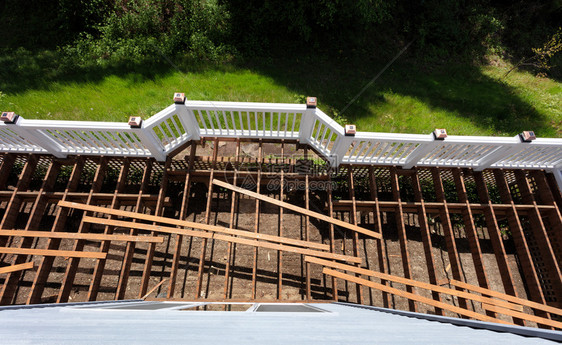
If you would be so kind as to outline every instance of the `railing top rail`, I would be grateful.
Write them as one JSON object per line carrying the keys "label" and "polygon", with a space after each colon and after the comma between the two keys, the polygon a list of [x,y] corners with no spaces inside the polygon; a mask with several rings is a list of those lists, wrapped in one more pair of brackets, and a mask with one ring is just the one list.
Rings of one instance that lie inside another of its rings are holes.
{"label": "railing top rail", "polygon": [[280,110],[287,111],[304,112],[306,109],[306,105],[301,104],[281,103],[268,103],[246,102],[234,102],[212,101],[186,101],[185,104],[186,107],[196,109],[222,109],[229,110],[234,108],[238,108],[241,110],[257,111]]}

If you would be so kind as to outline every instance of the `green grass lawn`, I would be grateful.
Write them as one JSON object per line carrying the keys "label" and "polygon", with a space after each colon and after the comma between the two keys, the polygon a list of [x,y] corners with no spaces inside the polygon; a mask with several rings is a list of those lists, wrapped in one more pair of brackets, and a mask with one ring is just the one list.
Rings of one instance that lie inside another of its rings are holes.
{"label": "green grass lawn", "polygon": [[[62,71],[48,53],[24,56],[20,61],[11,57],[0,57],[0,111],[14,111],[26,118],[75,120],[124,121],[131,115],[151,116],[171,103],[172,92],[184,92],[191,100],[211,100],[302,103],[306,95],[318,96],[320,108],[331,115],[338,113],[386,63],[342,58],[297,60],[274,60],[217,66],[182,66],[180,71],[167,64],[113,68],[93,68],[69,73]],[[414,133],[429,133],[435,128],[446,128],[450,134],[467,135],[491,135],[512,136],[524,130],[536,130],[538,137],[562,137],[562,83],[546,78],[538,78],[527,72],[514,71],[507,78],[501,79],[508,66],[495,66],[447,65],[428,68],[407,60],[398,62],[377,80],[342,116],[359,127],[360,131],[372,131]]]}

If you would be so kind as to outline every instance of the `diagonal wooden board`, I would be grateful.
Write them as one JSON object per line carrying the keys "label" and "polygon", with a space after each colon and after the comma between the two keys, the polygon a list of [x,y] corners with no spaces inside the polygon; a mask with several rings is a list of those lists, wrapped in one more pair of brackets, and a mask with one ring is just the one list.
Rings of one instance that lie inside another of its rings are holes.
{"label": "diagonal wooden board", "polygon": [[338,263],[313,257],[306,256],[304,261],[317,264],[324,266],[348,271],[385,280],[429,290],[456,296],[463,298],[471,299],[475,301],[512,309],[519,311],[523,311],[523,307],[507,302],[493,299],[465,292],[447,288],[406,278],[396,276],[375,271],[365,269],[354,266]]}
{"label": "diagonal wooden board", "polygon": [[[305,261],[339,269],[376,277],[382,279],[392,281],[403,284],[410,285],[438,292],[465,298],[482,303],[488,310],[518,318],[529,321],[558,328],[562,328],[562,322],[560,322],[524,313],[521,305],[499,300],[462,291],[455,290],[413,280],[364,269],[349,265],[342,264],[312,257],[305,257]],[[484,288],[488,293],[493,291]]]}
{"label": "diagonal wooden board", "polygon": [[32,269],[34,268],[34,263],[32,262],[27,262],[27,263],[12,265],[13,266],[0,267],[0,274],[4,274],[23,270]]}
{"label": "diagonal wooden board", "polygon": [[[126,217],[154,222],[174,225],[215,232],[261,240],[291,245],[299,246],[307,248],[323,250],[329,250],[329,245],[318,243],[287,238],[263,234],[258,234],[247,231],[230,229],[223,227],[181,220],[176,219],[120,210],[111,209],[103,207],[87,205],[78,203],[63,201],[59,201],[58,206],[65,207],[74,208],[88,211],[104,213],[110,215]],[[135,225],[130,228],[138,227]]]}
{"label": "diagonal wooden board", "polygon": [[514,325],[514,324],[484,315],[465,309],[442,302],[435,301],[435,300],[384,285],[354,276],[339,272],[325,267],[323,271],[324,274],[349,281],[357,284],[362,285],[383,291],[398,296],[410,299],[422,303],[446,310],[478,320],[490,322],[502,323],[503,324]]}
{"label": "diagonal wooden board", "polygon": [[138,242],[159,243],[163,243],[164,239],[163,237],[147,236],[133,236],[129,235],[107,234],[83,233],[54,232],[48,231],[15,230],[14,230],[0,230],[0,236],[32,237],[45,238],[72,239],[76,239],[96,241],[103,241],[105,240],[127,242]]}
{"label": "diagonal wooden board", "polygon": [[42,249],[16,248],[0,247],[0,253],[5,254],[29,255],[50,256],[70,257],[77,258],[86,258],[105,259],[107,255],[106,253],[93,252],[75,251],[56,250]]}
{"label": "diagonal wooden board", "polygon": [[219,180],[213,179],[212,183],[218,186],[229,189],[236,192],[241,193],[272,204],[281,207],[327,222],[374,238],[382,239],[382,235],[373,231],[336,219],[323,214],[308,210],[264,195],[250,191]]}
{"label": "diagonal wooden board", "polygon": [[[208,232],[184,229],[148,224],[100,218],[86,216],[82,218],[84,222],[120,227],[140,229],[159,232],[204,238],[221,240],[241,244],[272,249],[281,251],[326,258],[330,259],[355,263],[361,263],[362,259],[358,257],[336,254],[286,245],[230,236]],[[109,211],[114,209],[102,208]]]}

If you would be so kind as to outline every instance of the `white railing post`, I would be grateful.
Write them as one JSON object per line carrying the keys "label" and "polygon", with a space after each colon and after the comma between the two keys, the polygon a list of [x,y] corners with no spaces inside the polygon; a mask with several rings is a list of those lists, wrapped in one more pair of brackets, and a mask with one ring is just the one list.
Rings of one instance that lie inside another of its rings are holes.
{"label": "white railing post", "polygon": [[311,135],[316,118],[316,108],[317,102],[316,97],[307,97],[306,106],[306,110],[301,118],[299,133],[299,140],[301,144],[310,144],[309,139]]}
{"label": "white railing post", "polygon": [[[165,149],[161,142],[155,138],[150,129],[145,128],[143,120],[140,127],[137,127],[135,133],[139,138],[141,142],[151,153],[153,157],[158,161],[162,162],[166,160],[166,156]],[[136,128],[132,126],[131,128]]]}
{"label": "white railing post", "polygon": [[338,138],[333,147],[329,158],[331,161],[332,167],[338,167],[342,162],[345,155],[355,139],[355,136],[345,136],[344,134],[340,134],[339,138]]}
{"label": "white railing post", "polygon": [[187,132],[191,137],[192,140],[200,140],[200,130],[199,125],[192,110],[185,105],[186,101],[185,93],[174,93],[174,100],[176,111],[182,124]]}
{"label": "white railing post", "polygon": [[430,134],[431,140],[432,141],[428,142],[420,143],[416,149],[408,155],[405,162],[402,167],[404,169],[410,169],[416,165],[419,161],[421,159],[435,149],[435,147],[443,142],[442,140],[436,140],[434,134]]}
{"label": "white railing post", "polygon": [[50,138],[42,133],[40,130],[27,128],[24,126],[25,120],[23,117],[19,116],[13,124],[9,124],[11,129],[30,142],[46,150],[50,154],[58,158],[65,158],[68,156],[62,152],[62,147]]}

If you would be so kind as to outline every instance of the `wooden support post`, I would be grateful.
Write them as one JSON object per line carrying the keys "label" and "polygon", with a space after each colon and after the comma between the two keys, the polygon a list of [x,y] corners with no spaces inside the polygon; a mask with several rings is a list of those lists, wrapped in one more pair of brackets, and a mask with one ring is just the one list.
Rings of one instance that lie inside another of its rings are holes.
{"label": "wooden support post", "polygon": [[[398,205],[395,212],[395,217],[401,251],[401,256],[404,274],[405,278],[411,279],[412,275],[410,266],[410,262],[407,243],[407,235],[404,222],[404,216],[402,208],[398,176],[396,167],[394,165],[390,170],[392,190],[394,200],[398,202]],[[417,308],[414,300],[409,300],[409,307],[411,311],[416,312]],[[414,287],[408,286],[406,288],[409,293],[415,293]]]}
{"label": "wooden support post", "polygon": [[[461,281],[465,281],[463,275],[461,268],[460,259],[456,245],[456,242],[452,226],[450,219],[442,181],[439,170],[438,168],[432,168],[431,171],[436,193],[436,200],[444,204],[439,211],[445,239],[449,261],[454,279]],[[461,308],[468,309],[467,303],[465,299],[459,298],[458,302]]]}
{"label": "wooden support post", "polygon": [[[63,303],[67,302],[72,288],[73,283],[79,263],[79,258],[71,258],[68,263],[63,280],[62,286],[61,286],[57,300],[57,303]],[[107,157],[101,157],[92,184],[88,198],[86,203],[89,204],[92,202],[92,194],[100,191],[102,186],[108,161]],[[90,225],[83,222],[81,222],[78,229],[78,233],[83,233],[88,232]],[[84,244],[84,240],[76,240],[73,249],[75,251],[79,251],[83,250]]]}
{"label": "wooden support post", "polygon": [[[481,287],[486,288],[490,288],[483,261],[481,248],[478,236],[474,222],[474,220],[467,194],[463,175],[459,168],[454,168],[452,171],[458,197],[461,203],[465,203],[466,207],[462,211],[462,215],[464,226],[464,230],[467,237],[473,261],[478,282]],[[486,310],[487,315],[493,317],[498,316],[492,311]]]}
{"label": "wooden support post", "polygon": [[[562,296],[562,274],[560,269],[560,265],[553,250],[539,209],[536,207],[530,212],[530,223],[534,238],[537,242],[541,257],[546,265],[550,279],[554,287],[556,297],[557,296]],[[524,171],[518,169],[515,173],[518,186],[522,196],[523,202],[536,206],[537,204],[533,195],[531,192],[530,186]]]}
{"label": "wooden support post", "polygon": [[[102,259],[97,261],[95,265],[89,289],[87,297],[87,301],[94,301],[97,299],[97,295],[101,281],[105,266],[106,260]],[[127,183],[127,177],[129,170],[130,163],[129,159],[125,159],[121,167],[117,183],[112,201],[110,207],[114,209],[120,209],[120,204],[117,198],[118,194],[123,192]],[[100,252],[104,253],[108,253],[112,241],[102,241],[100,248]],[[113,228],[107,225],[104,230],[104,234],[109,235],[113,233]]]}
{"label": "wooden support post", "polygon": [[[411,176],[413,187],[415,200],[421,204],[418,207],[418,222],[420,226],[421,235],[423,243],[425,257],[427,265],[429,280],[431,284],[436,285],[439,279],[437,275],[432,249],[433,247],[429,225],[427,219],[427,214],[421,188],[418,172],[416,168],[416,173]],[[439,293],[432,291],[432,297],[436,302],[441,302]],[[435,308],[435,313],[438,315],[443,315],[443,310],[439,308]]]}
{"label": "wooden support post", "polygon": [[2,162],[0,166],[0,190],[2,190],[6,189],[6,185],[16,159],[17,155],[12,153],[8,154],[5,154],[3,158]]}
{"label": "wooden support post", "polygon": [[[350,220],[356,227],[358,223],[357,218],[357,210],[355,201],[355,193],[353,172],[353,168],[349,166],[348,173],[348,182],[349,188],[348,190],[350,199],[352,200],[352,208],[350,214]],[[354,231],[353,236],[353,255],[359,257],[359,242],[358,233]],[[364,304],[362,286],[357,284],[356,286],[357,300],[357,304]],[[359,273],[357,276],[360,277]]]}
{"label": "wooden support post", "polygon": [[[191,190],[191,172],[190,174],[192,168],[197,146],[192,142],[190,153],[190,157],[188,163],[188,168],[185,179],[182,202],[179,215],[179,220],[184,220],[187,218],[189,202]],[[183,236],[178,234],[175,237],[175,246],[174,255],[172,261],[172,265],[168,287],[167,298],[173,298],[175,287],[181,252]]]}
{"label": "wooden support post", "polygon": [[[229,290],[231,287],[230,279],[231,279],[230,275],[232,256],[233,251],[237,246],[231,242],[228,242],[227,249],[227,260],[225,268],[225,284],[223,298],[226,299],[230,297]],[[238,195],[232,190],[231,197],[231,203],[229,223],[229,229],[234,229],[235,218],[237,218],[235,215],[239,201]],[[234,170],[233,185],[237,185],[238,173],[238,169],[240,161],[240,139],[237,139],[236,143],[235,160],[233,167]]]}
{"label": "wooden support post", "polygon": [[[140,298],[147,293],[150,280],[155,249],[155,244],[150,244],[148,249],[142,276],[140,288],[138,296]],[[164,205],[164,200],[167,192],[168,184],[168,172],[170,168],[171,162],[171,158],[168,157],[165,162],[160,189],[155,211],[155,216],[161,216],[163,212]]]}
{"label": "wooden support post", "polygon": [[[210,219],[211,205],[213,194],[213,183],[214,171],[216,168],[219,140],[215,138],[213,148],[213,159],[211,171],[209,177],[207,197],[205,214],[205,218],[204,220],[205,224],[210,224]],[[203,238],[201,248],[201,253],[199,263],[198,275],[196,289],[196,299],[203,297],[201,293],[203,280],[207,242],[207,238]],[[212,240],[211,247],[215,244]],[[209,285],[209,279],[207,283]]]}
{"label": "wooden support post", "polygon": [[155,236],[134,236],[128,235],[108,234],[86,233],[60,232],[43,231],[21,230],[1,230],[0,236],[29,237],[35,238],[66,239],[97,241],[106,241],[129,242],[161,243],[163,243],[163,238]]}
{"label": "wooden support post", "polygon": [[[54,257],[48,257],[41,258],[29,296],[27,300],[27,304],[35,304],[39,303],[54,261]],[[85,161],[85,157],[78,157],[74,165],[68,182],[61,200],[66,200],[69,193],[75,191],[79,184]],[[51,233],[60,232],[64,230],[65,225],[69,210],[58,206],[56,213],[54,222],[51,229]],[[49,250],[55,250],[59,248],[61,240],[56,238],[52,238],[48,240],[46,248]]]}
{"label": "wooden support post", "polygon": [[[123,262],[120,273],[117,289],[115,296],[115,300],[119,300],[124,299],[131,267],[136,245],[134,242],[129,242],[126,247]],[[145,167],[136,203],[134,208],[137,213],[142,213],[143,195],[147,190],[149,184],[152,171],[152,167],[154,163],[154,159],[147,159],[145,162]],[[130,235],[136,235],[138,231],[134,228],[130,228]],[[133,219],[133,223],[138,220]]]}
{"label": "wooden support post", "polygon": [[[487,203],[488,207],[484,211],[486,225],[500,273],[505,292],[516,297],[518,296],[517,292],[515,288],[513,278],[510,267],[509,267],[507,254],[503,242],[503,238],[498,225],[496,216],[489,195],[488,189],[483,176],[483,172],[473,172],[473,175],[476,185],[477,192],[482,203]],[[524,322],[520,319],[514,319],[514,323],[520,325],[524,325]]]}
{"label": "wooden support post", "polygon": [[[388,273],[389,271],[387,259],[386,254],[386,249],[385,240],[383,236],[383,232],[378,194],[378,189],[375,177],[374,172],[373,166],[369,166],[369,177],[371,198],[374,202],[373,208],[375,231],[381,234],[381,238],[378,243],[378,253],[377,253],[379,268],[383,273]],[[386,308],[390,308],[391,304],[390,295],[386,292],[382,291],[383,305]],[[388,285],[388,282],[385,280],[381,280],[381,284]]]}

